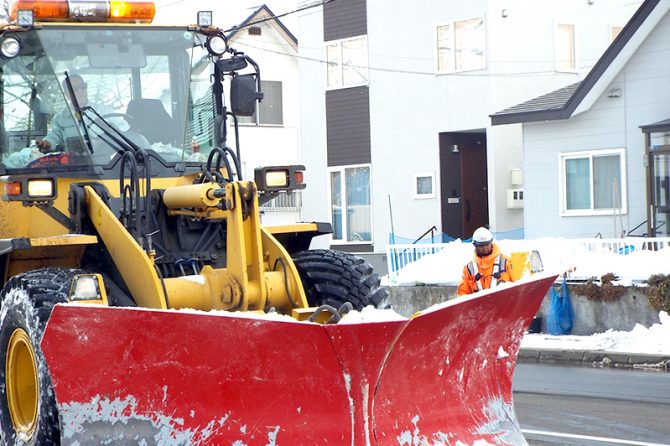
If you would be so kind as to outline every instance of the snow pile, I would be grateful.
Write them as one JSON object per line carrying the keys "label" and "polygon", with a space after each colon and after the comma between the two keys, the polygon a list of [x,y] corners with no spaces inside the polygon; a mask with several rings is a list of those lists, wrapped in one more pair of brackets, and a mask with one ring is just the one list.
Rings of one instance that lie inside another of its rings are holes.
{"label": "snow pile", "polygon": [[[599,278],[608,273],[613,273],[619,278],[622,285],[646,281],[651,274],[670,274],[670,247],[655,251],[633,249],[627,254],[620,254],[607,249],[591,251],[580,245],[561,239],[547,238],[534,240],[503,240],[496,242],[503,253],[509,256],[514,252],[529,252],[534,250],[539,252],[545,272],[559,274],[571,270],[569,278],[578,279]],[[440,252],[425,256],[401,269],[398,273],[396,279],[392,281],[385,277],[383,285],[413,285],[418,284],[457,285],[461,278],[464,265],[472,259],[473,249],[471,244],[457,240],[446,244]]]}
{"label": "snow pile", "polygon": [[353,310],[343,316],[339,324],[351,324],[375,322],[400,321],[408,320],[407,318],[390,309],[375,309],[373,306],[369,305],[359,311]]}
{"label": "snow pile", "polygon": [[[400,270],[394,284],[399,285],[431,284],[448,285],[456,285],[460,280],[464,265],[470,260],[473,254],[473,248],[471,244],[458,240],[449,243],[438,253],[425,256]],[[383,280],[383,285],[391,285],[385,276]]]}
{"label": "snow pile", "polygon": [[544,334],[525,334],[521,344],[521,348],[537,348],[548,349],[602,351],[651,354],[659,354],[670,355],[670,317],[667,312],[659,312],[660,323],[647,328],[638,323],[631,332],[626,332],[610,330],[590,336],[577,336],[571,335],[555,336]]}
{"label": "snow pile", "polygon": [[[619,279],[618,284],[629,285],[633,282],[645,282],[651,274],[670,274],[670,247],[654,251],[634,249],[626,254],[620,254],[607,249],[588,251],[583,246],[556,238],[533,240],[502,240],[497,242],[502,252],[509,255],[514,252],[528,252],[536,249],[540,254],[545,273],[561,274],[566,271],[571,270],[568,277],[575,279],[599,278],[608,273],[614,273]],[[578,336],[572,335],[554,336],[546,334],[525,334],[521,344],[522,348],[532,348],[599,351],[670,355],[670,316],[665,312],[659,312],[660,323],[647,328],[638,324],[629,332],[611,330],[590,336]],[[383,280],[384,285],[402,285],[431,284],[456,286],[460,280],[464,265],[472,259],[473,249],[471,244],[457,240],[447,244],[440,252],[426,256],[400,270],[396,280],[392,282],[386,276]]]}

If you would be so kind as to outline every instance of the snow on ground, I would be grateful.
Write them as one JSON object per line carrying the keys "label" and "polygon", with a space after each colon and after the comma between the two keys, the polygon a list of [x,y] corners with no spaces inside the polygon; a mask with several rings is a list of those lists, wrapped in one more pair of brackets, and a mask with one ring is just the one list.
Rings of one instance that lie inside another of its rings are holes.
{"label": "snow on ground", "polygon": [[[652,274],[670,274],[670,248],[665,248],[657,251],[635,250],[627,254],[619,254],[607,249],[588,251],[581,245],[567,240],[548,238],[530,241],[524,240],[503,240],[496,242],[504,254],[510,255],[514,252],[538,251],[545,271],[559,274],[573,268],[568,277],[582,279],[593,277],[599,278],[603,275],[611,272],[620,278],[620,284],[625,285],[634,281],[643,282]],[[438,253],[427,255],[401,269],[393,282],[386,276],[384,284],[389,285],[411,285],[418,284],[458,285],[464,266],[473,256],[473,245],[457,240],[449,243]]]}
{"label": "snow on ground", "polygon": [[[638,324],[630,332],[626,332],[610,330],[590,336],[577,336],[571,335],[555,336],[547,334],[526,334],[522,341],[521,348],[530,348],[568,350],[603,351],[633,353],[670,355],[670,317],[667,312],[659,312],[660,323],[655,324],[648,328]],[[376,310],[369,306],[360,311],[352,311],[344,316],[340,324],[352,324],[364,322],[380,322],[407,319],[391,310]],[[436,304],[440,306],[445,304]]]}
{"label": "snow on ground", "polygon": [[[595,251],[588,251],[581,246],[562,239],[541,239],[532,241],[522,240],[502,240],[496,242],[503,253],[509,255],[513,252],[537,250],[540,254],[545,272],[553,272],[560,274],[574,268],[574,270],[568,273],[568,278],[583,279],[594,277],[598,278],[610,272],[619,277],[618,284],[628,285],[634,282],[644,282],[651,274],[670,274],[670,248],[665,248],[658,251],[634,250],[626,254],[619,254],[606,249]],[[670,355],[670,316],[664,312],[659,312],[660,323],[647,328],[638,324],[630,333],[610,330],[590,336],[554,336],[546,334],[527,334],[522,341],[522,347],[531,348],[545,348],[571,350],[587,350]],[[395,281],[385,277],[382,282],[386,285],[409,285],[418,284],[456,285],[460,280],[464,265],[472,258],[473,248],[471,244],[457,240],[447,244],[440,252],[426,256],[400,270]]]}
{"label": "snow on ground", "polygon": [[590,336],[578,336],[570,335],[554,336],[546,334],[526,334],[522,341],[522,348],[599,351],[670,355],[670,316],[665,312],[659,312],[660,323],[648,328],[638,324],[630,332],[626,332],[610,330]]}

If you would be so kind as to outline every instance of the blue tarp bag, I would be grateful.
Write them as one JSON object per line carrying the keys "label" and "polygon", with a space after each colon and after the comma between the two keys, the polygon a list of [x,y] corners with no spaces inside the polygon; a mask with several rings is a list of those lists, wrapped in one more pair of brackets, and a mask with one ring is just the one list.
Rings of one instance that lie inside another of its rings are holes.
{"label": "blue tarp bag", "polygon": [[573,319],[574,315],[569,293],[565,277],[559,291],[554,287],[551,288],[550,295],[550,304],[547,316],[547,328],[550,334],[555,335],[565,335],[571,332],[573,325]]}

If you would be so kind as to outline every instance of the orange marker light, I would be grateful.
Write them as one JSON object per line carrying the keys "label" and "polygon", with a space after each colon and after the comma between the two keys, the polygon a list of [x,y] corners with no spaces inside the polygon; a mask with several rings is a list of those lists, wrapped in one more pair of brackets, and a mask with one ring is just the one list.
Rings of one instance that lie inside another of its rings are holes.
{"label": "orange marker light", "polygon": [[139,1],[135,2],[131,1],[118,1],[112,0],[109,2],[110,6],[110,21],[150,22],[153,20],[155,13],[155,6],[153,1]]}
{"label": "orange marker light", "polygon": [[10,6],[10,16],[12,21],[16,21],[18,10],[32,10],[36,21],[76,21],[99,22],[151,22],[155,14],[155,5],[153,1],[123,1],[111,0],[107,2],[94,2],[78,0],[14,0]]}
{"label": "orange marker light", "polygon": [[37,1],[31,0],[14,0],[10,6],[10,17],[12,21],[16,20],[18,10],[32,10],[36,20],[66,20],[69,15],[69,6],[67,0],[41,0]]}
{"label": "orange marker light", "polygon": [[7,182],[5,185],[5,196],[17,196],[21,194],[21,183],[19,182]]}

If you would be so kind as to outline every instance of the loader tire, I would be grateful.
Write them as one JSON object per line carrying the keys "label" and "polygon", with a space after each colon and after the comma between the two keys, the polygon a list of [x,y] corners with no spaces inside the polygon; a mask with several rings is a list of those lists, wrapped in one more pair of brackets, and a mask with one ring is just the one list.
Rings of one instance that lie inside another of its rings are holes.
{"label": "loader tire", "polygon": [[355,309],[360,310],[369,305],[379,308],[384,308],[389,291],[380,286],[380,278],[373,270],[372,266],[362,258],[351,254],[333,250],[318,249],[299,252],[293,255],[293,260],[301,278],[309,305],[314,306],[329,305],[335,308],[339,308],[348,301]]}
{"label": "loader tire", "polygon": [[0,429],[3,433],[2,444],[27,446],[52,445],[60,445],[60,432],[58,412],[52,384],[40,343],[47,322],[56,303],[65,302],[74,275],[83,271],[63,268],[46,268],[17,275],[8,281],[0,294],[1,303],[0,312],[0,356],[4,364],[0,367]]}

